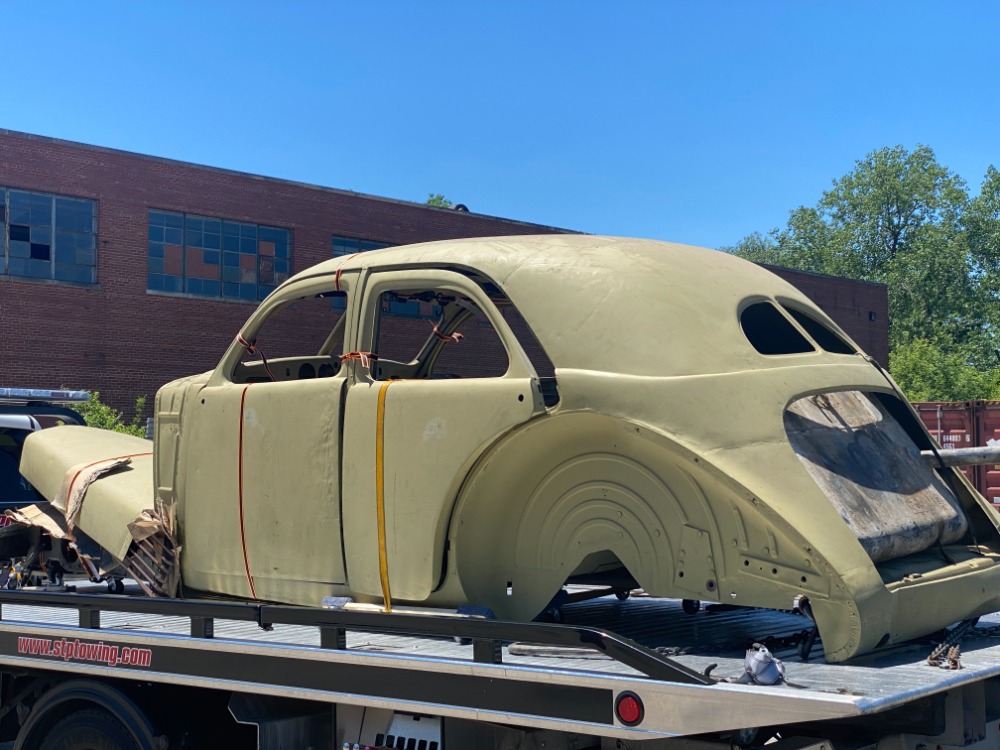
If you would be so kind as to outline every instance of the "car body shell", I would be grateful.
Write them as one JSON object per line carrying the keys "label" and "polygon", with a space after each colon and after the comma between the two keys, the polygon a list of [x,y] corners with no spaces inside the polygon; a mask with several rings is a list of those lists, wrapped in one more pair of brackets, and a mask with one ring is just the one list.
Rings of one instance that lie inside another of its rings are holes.
{"label": "car body shell", "polygon": [[[807,600],[829,660],[837,661],[998,608],[997,517],[954,470],[919,469],[911,459],[931,442],[890,378],[801,292],[764,269],[721,252],[647,240],[556,235],[447,241],[380,250],[328,261],[290,278],[255,311],[214,371],[168,384],[157,393],[153,492],[178,513],[184,586],[215,594],[314,605],[331,595],[378,603],[453,607],[468,603],[490,607],[499,617],[529,619],[545,609],[566,581],[627,581],[653,595],[786,610]],[[387,294],[416,295],[424,289],[474,308],[496,335],[507,355],[507,370],[487,376],[437,380],[427,373],[444,346],[432,337],[413,362],[391,362],[375,352]],[[266,322],[279,311],[329,294],[343,300],[342,345],[262,364],[247,358]],[[876,560],[881,526],[864,539],[838,494],[844,476],[864,512],[901,501],[923,518],[925,495],[949,518],[944,526],[932,518],[916,533],[904,517],[893,531],[902,546]],[[748,338],[746,310],[762,305],[808,347],[766,354]],[[816,408],[849,423],[858,409],[871,415],[853,428],[814,431]],[[110,528],[80,527],[110,550],[129,542]],[[55,464],[38,461],[34,485],[54,489]],[[115,451],[86,449],[81,438],[73,449],[73,463]],[[833,449],[809,453],[813,434],[831,435]],[[502,303],[518,311],[527,328],[512,326],[499,308]],[[861,474],[826,454],[858,458]],[[860,434],[882,436],[861,450],[854,442]],[[326,378],[295,375],[327,364]],[[907,475],[902,488],[875,477]],[[540,375],[538,348],[552,369]],[[816,335],[842,342],[825,349]],[[50,443],[47,456],[69,447]]]}

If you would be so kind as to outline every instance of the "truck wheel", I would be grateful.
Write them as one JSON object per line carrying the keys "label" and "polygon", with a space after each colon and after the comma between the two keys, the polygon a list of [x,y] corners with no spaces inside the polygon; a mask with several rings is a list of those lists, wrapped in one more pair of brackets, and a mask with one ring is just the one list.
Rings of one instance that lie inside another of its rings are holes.
{"label": "truck wheel", "polygon": [[48,750],[140,750],[139,745],[127,730],[124,725],[108,712],[97,709],[85,709],[70,714],[57,723],[44,739],[41,746]]}

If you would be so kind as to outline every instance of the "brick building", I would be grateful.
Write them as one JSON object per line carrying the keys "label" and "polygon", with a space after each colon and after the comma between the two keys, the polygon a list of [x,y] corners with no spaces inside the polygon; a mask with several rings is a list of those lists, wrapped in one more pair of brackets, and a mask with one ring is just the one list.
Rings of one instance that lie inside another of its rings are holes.
{"label": "brick building", "polygon": [[[152,396],[162,382],[212,368],[258,301],[289,275],[330,257],[383,246],[449,238],[563,232],[555,228],[208,167],[0,129],[0,386],[68,386],[100,391],[105,401],[127,410],[137,395]],[[884,363],[887,353],[886,287],[773,268],[812,297],[866,349]]]}

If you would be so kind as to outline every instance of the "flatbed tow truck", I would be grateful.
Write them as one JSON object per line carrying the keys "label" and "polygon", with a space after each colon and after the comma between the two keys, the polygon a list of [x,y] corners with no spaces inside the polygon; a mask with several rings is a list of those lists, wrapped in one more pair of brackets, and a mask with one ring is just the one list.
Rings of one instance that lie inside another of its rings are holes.
{"label": "flatbed tow truck", "polygon": [[[479,748],[585,749],[751,747],[858,748],[998,747],[1000,732],[1000,614],[954,629],[944,643],[958,646],[949,669],[928,665],[928,655],[941,638],[907,644],[841,664],[823,663],[820,643],[811,643],[809,621],[800,614],[710,605],[696,610],[677,601],[635,595],[624,601],[610,594],[564,605],[559,623],[513,623],[473,617],[365,612],[223,601],[171,600],[89,593],[85,582],[73,594],[23,590],[0,593],[0,738],[13,748],[169,748],[190,747],[470,749]],[[785,681],[774,685],[719,680],[744,674],[744,650],[755,641],[765,643],[785,665]]]}
{"label": "flatbed tow truck", "polygon": [[[118,596],[79,584],[75,592],[0,590],[0,742],[17,750],[118,750],[220,747],[409,750],[850,749],[909,750],[1000,747],[1000,613],[1000,566],[1000,516],[946,462],[892,381],[801,293],[758,268],[715,251],[630,239],[563,236],[461,240],[374,251],[326,262],[287,281],[251,316],[213,371],[175,381],[157,393],[154,443],[70,425],[27,437],[19,469],[66,522],[55,531],[87,538],[137,579]],[[420,349],[395,347],[419,310]],[[488,330],[497,368],[466,345]],[[322,334],[283,351],[284,330]],[[555,622],[531,622],[542,611]]]}

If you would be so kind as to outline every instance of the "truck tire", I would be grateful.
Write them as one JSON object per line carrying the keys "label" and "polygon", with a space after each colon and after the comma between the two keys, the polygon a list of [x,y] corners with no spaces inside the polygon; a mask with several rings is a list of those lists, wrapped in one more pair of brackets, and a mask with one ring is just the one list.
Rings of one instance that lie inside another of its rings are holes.
{"label": "truck tire", "polygon": [[57,723],[45,737],[40,746],[40,750],[140,750],[139,746],[123,724],[108,712],[100,709],[84,709],[70,714]]}

